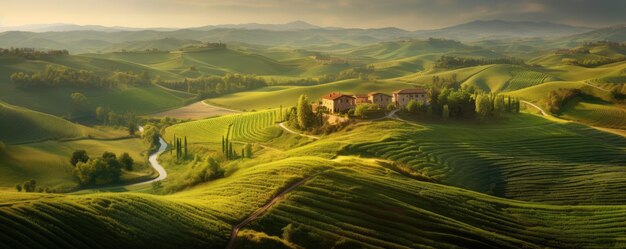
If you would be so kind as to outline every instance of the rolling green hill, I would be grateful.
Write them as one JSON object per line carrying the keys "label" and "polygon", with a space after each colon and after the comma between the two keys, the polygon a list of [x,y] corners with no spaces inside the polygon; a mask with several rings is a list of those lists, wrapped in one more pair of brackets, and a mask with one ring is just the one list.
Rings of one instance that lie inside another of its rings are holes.
{"label": "rolling green hill", "polygon": [[98,106],[108,107],[119,113],[130,111],[140,114],[155,112],[175,107],[182,106],[185,100],[193,97],[193,95],[176,92],[156,86],[138,87],[124,86],[114,89],[109,89],[85,87],[63,87],[28,89],[15,88],[8,77],[14,72],[36,72],[44,70],[47,65],[59,65],[68,67],[78,70],[89,70],[99,73],[110,73],[117,70],[139,72],[146,71],[153,75],[161,75],[165,76],[171,73],[120,60],[98,59],[80,56],[65,56],[44,61],[22,60],[0,62],[0,84],[0,99],[5,102],[35,110],[60,116],[69,114],[75,107],[71,102],[70,94],[76,92],[83,93],[88,99],[87,106],[81,108],[93,110]]}
{"label": "rolling green hill", "polygon": [[[471,245],[482,248],[555,247],[620,247],[626,208],[620,203],[624,198],[620,191],[621,166],[626,159],[623,149],[624,139],[578,125],[554,123],[532,115],[522,114],[492,124],[482,125],[480,130],[473,128],[476,124],[429,124],[418,126],[399,121],[366,122],[274,157],[270,149],[248,160],[227,162],[227,176],[175,194],[160,196],[144,194],[118,194],[51,195],[3,193],[1,215],[6,232],[0,243],[5,247],[22,248],[89,247],[93,245],[180,247],[201,245],[210,248],[224,248],[231,226],[265,203],[280,190],[302,179],[309,179],[249,226],[247,233],[278,243],[270,248],[282,248],[289,244],[307,247],[355,246],[368,248],[465,247]],[[236,243],[260,246],[260,242],[241,233]],[[409,172],[418,172],[439,183],[432,183],[414,179]],[[223,128],[226,122],[206,122],[206,129]],[[88,236],[106,230],[106,236]],[[399,170],[405,164],[412,170]],[[35,239],[22,239],[25,233]],[[461,189],[450,185],[462,186],[469,189]],[[529,170],[533,174],[519,174]],[[525,157],[516,159],[520,152]]]}
{"label": "rolling green hill", "polygon": [[0,102],[0,141],[10,144],[30,142],[46,140],[71,139],[76,139],[89,137],[106,138],[113,136],[102,131],[76,124],[55,116],[34,111]]}
{"label": "rolling green hill", "polygon": [[71,154],[76,150],[86,150],[91,157],[96,157],[107,151],[120,155],[126,151],[136,161],[132,172],[124,171],[121,177],[121,181],[140,181],[155,177],[152,168],[145,163],[143,154],[145,149],[141,139],[100,140],[86,139],[66,142],[50,141],[17,145],[9,145],[0,155],[0,189],[14,191],[16,185],[34,178],[39,186],[64,191],[78,186],[73,173],[74,168],[69,161]]}
{"label": "rolling green hill", "polygon": [[536,71],[531,68],[527,68],[515,65],[495,65],[475,74],[463,81],[463,85],[469,86],[473,86],[486,92],[503,92],[512,91],[529,87],[540,84],[547,81],[554,81],[556,78],[548,74],[542,72]]}

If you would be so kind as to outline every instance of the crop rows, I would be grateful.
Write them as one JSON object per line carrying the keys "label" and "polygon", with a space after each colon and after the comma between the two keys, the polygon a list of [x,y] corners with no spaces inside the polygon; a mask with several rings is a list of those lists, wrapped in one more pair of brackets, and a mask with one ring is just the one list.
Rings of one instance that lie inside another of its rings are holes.
{"label": "crop rows", "polygon": [[366,143],[350,146],[347,150],[361,155],[392,160],[409,166],[444,183],[497,196],[521,200],[561,204],[621,204],[626,197],[626,193],[620,190],[626,188],[626,173],[623,169],[626,164],[625,140],[621,137],[597,132],[593,129],[572,124],[549,127],[476,132],[473,136],[465,135],[461,132],[418,132],[413,134],[413,139],[398,138],[376,143]]}
{"label": "crop rows", "polygon": [[394,174],[389,174],[381,170],[369,173],[351,167],[356,170],[334,171],[324,173],[298,189],[284,202],[275,208],[255,225],[272,235],[282,235],[281,229],[289,224],[293,226],[292,242],[306,247],[317,245],[324,248],[329,248],[342,239],[351,241],[360,247],[397,248],[411,248],[432,247],[437,248],[460,247],[483,248],[583,247],[591,245],[605,247],[616,247],[619,242],[617,238],[626,230],[621,224],[626,221],[624,207],[604,207],[584,208],[543,205],[527,205],[478,194],[442,185],[409,180]]}
{"label": "crop rows", "polygon": [[268,110],[251,113],[235,114],[195,121],[181,124],[166,128],[166,135],[167,139],[172,139],[174,135],[179,136],[187,136],[190,143],[207,143],[205,142],[217,143],[221,141],[222,136],[226,135],[229,126],[231,126],[231,130],[230,139],[237,141],[252,142],[266,141],[278,135],[269,128],[274,126],[277,119],[277,115],[275,110]]}
{"label": "crop rows", "polygon": [[626,128],[626,110],[624,107],[595,104],[581,102],[571,110],[566,111],[566,118],[584,122],[592,125],[611,128],[624,129]]}
{"label": "crop rows", "polygon": [[521,70],[517,69],[511,71],[511,78],[508,83],[506,91],[512,91],[529,87],[540,84],[548,80],[551,76],[547,74],[535,71],[525,70]]}

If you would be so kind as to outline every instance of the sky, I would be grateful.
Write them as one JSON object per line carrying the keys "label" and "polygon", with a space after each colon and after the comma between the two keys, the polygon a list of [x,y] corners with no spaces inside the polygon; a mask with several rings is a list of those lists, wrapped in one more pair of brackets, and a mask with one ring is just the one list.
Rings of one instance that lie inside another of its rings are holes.
{"label": "sky", "polygon": [[33,24],[66,23],[85,25],[92,25],[138,27],[193,27],[220,24],[263,23],[284,23],[299,20],[322,26],[367,28],[396,27],[409,30],[434,29],[477,20],[546,21],[582,26],[599,27],[626,24],[626,0],[263,0],[73,0],[2,0],[0,7],[0,26],[17,26]]}

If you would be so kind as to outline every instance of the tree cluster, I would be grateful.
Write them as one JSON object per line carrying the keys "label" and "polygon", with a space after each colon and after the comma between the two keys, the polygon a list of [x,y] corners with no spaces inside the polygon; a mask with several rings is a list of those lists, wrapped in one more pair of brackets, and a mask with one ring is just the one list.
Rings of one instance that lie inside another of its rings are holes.
{"label": "tree cluster", "polygon": [[133,168],[134,161],[128,153],[123,153],[118,160],[116,153],[108,152],[104,152],[100,157],[94,158],[90,158],[84,150],[77,150],[71,155],[70,162],[75,166],[74,173],[76,178],[81,186],[92,186],[98,184],[107,184],[117,182],[121,174],[122,168],[131,171]]}
{"label": "tree cluster", "polygon": [[553,114],[557,115],[561,114],[563,107],[571,100],[578,97],[583,97],[585,94],[579,89],[565,89],[561,88],[559,89],[550,91],[545,101],[547,104],[549,112],[553,113]]}
{"label": "tree cluster", "polygon": [[39,60],[49,58],[55,56],[65,56],[70,54],[67,50],[57,50],[39,51],[33,48],[14,48],[6,49],[0,48],[0,57],[5,56],[9,56],[23,58],[29,60]]}
{"label": "tree cluster", "polygon": [[511,57],[507,58],[474,58],[451,56],[441,56],[435,63],[435,68],[446,68],[444,69],[454,68],[469,67],[482,65],[499,64],[526,65],[525,62],[521,59]]}
{"label": "tree cluster", "polygon": [[618,58],[588,58],[580,59],[570,58],[566,58],[562,59],[562,63],[568,65],[573,65],[585,67],[595,67],[613,63],[624,61],[626,61],[626,57],[620,57]]}
{"label": "tree cluster", "polygon": [[187,141],[187,137],[185,136],[183,141],[183,138],[177,138],[174,134],[173,143],[175,148],[176,154],[176,158],[179,159],[187,158],[188,156],[188,150]]}
{"label": "tree cluster", "polygon": [[289,126],[299,130],[309,131],[315,128],[322,126],[324,124],[322,112],[321,110],[314,114],[311,103],[309,103],[307,95],[301,95],[297,103],[296,107],[289,110],[285,116]]}
{"label": "tree cluster", "polygon": [[[26,181],[21,185],[16,185],[16,189],[19,193],[20,192],[23,190],[25,192],[36,192],[37,190],[37,185],[36,180],[32,179],[28,181]],[[41,191],[39,192],[44,192],[42,191]]]}
{"label": "tree cluster", "polygon": [[138,86],[147,85],[151,83],[149,74],[145,71],[137,74],[133,72],[113,72],[108,77],[102,76],[93,71],[85,70],[77,70],[70,68],[59,66],[48,65],[43,71],[31,73],[23,72],[14,72],[10,77],[13,84],[17,87],[23,88],[36,87],[58,87],[63,86],[86,87],[92,87],[113,88],[121,84],[126,85]]}
{"label": "tree cluster", "polygon": [[[235,150],[234,151],[233,142],[228,138],[231,137],[231,133],[233,124],[229,124],[228,128],[227,129],[226,135],[222,136],[222,143],[221,150],[222,148],[222,153],[227,160],[233,160],[238,158],[239,156]],[[242,153],[241,157],[243,158],[243,150]]]}
{"label": "tree cluster", "polygon": [[475,109],[476,113],[479,118],[485,118],[491,116],[497,116],[501,113],[519,113],[520,109],[520,102],[519,98],[506,97],[502,95],[490,94],[481,94],[483,93],[475,95],[475,101],[476,105]]}
{"label": "tree cluster", "polygon": [[138,129],[137,122],[137,117],[133,112],[129,112],[124,114],[118,114],[112,111],[108,108],[98,106],[95,112],[97,120],[101,122],[103,125],[114,126],[123,126],[127,127],[130,136],[134,136]]}
{"label": "tree cluster", "polygon": [[231,74],[227,74],[223,77],[213,76],[200,77],[195,79],[191,79],[187,78],[182,81],[162,81],[158,76],[155,83],[168,88],[197,94],[203,98],[219,96],[225,94],[250,90],[260,88],[268,85],[266,81],[263,78],[252,75]]}

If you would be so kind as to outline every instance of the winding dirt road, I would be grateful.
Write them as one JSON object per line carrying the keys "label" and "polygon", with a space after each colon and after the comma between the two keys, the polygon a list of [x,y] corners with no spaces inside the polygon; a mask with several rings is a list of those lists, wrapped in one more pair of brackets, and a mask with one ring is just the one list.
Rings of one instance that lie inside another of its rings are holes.
{"label": "winding dirt road", "polygon": [[167,173],[163,166],[158,162],[158,158],[167,148],[167,144],[165,140],[161,137],[160,136],[159,141],[160,145],[158,150],[149,156],[149,160],[148,160],[151,166],[159,173],[158,177],[150,180],[138,183],[128,185],[124,185],[127,187],[138,186],[151,183],[154,182],[163,180],[167,177]]}
{"label": "winding dirt road", "polygon": [[258,209],[241,222],[233,227],[231,233],[229,242],[226,248],[228,249],[232,249],[234,246],[238,232],[242,228],[257,218],[271,207],[279,202],[281,198],[299,186],[305,183],[314,177],[315,175],[306,178],[295,183],[290,186],[286,189],[282,191],[276,196],[270,200],[267,204]]}

